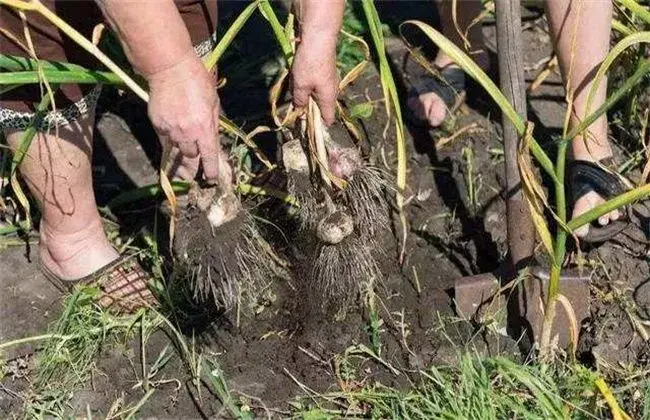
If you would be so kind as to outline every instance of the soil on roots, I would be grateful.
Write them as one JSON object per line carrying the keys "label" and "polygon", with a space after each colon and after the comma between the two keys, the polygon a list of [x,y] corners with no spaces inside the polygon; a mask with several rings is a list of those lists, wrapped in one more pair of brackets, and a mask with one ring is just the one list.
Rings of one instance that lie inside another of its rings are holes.
{"label": "soil on roots", "polygon": [[185,279],[191,283],[195,298],[200,301],[211,300],[218,308],[231,309],[238,304],[243,304],[245,309],[251,304],[255,303],[262,292],[279,272],[280,270],[269,246],[261,235],[255,224],[254,217],[244,211],[234,219],[218,227],[212,226],[205,213],[196,208],[191,208],[183,212],[177,224],[177,229],[173,248],[175,256],[174,280]]}

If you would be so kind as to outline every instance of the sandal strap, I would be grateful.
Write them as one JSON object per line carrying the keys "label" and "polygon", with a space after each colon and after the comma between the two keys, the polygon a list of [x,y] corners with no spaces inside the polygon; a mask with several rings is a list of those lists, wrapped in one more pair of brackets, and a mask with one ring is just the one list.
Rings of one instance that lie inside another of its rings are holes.
{"label": "sandal strap", "polygon": [[46,266],[41,264],[40,269],[44,276],[58,289],[63,293],[70,292],[78,285],[92,286],[98,283],[100,279],[116,269],[118,266],[122,265],[134,257],[133,256],[127,255],[120,255],[118,258],[103,266],[94,272],[81,278],[69,280],[70,279],[63,279]]}
{"label": "sandal strap", "polygon": [[571,196],[574,203],[580,198],[589,192],[594,191],[606,199],[616,196],[626,191],[626,186],[617,175],[603,168],[610,166],[611,159],[606,159],[599,163],[581,160],[574,160],[569,163],[569,183],[572,192]]}
{"label": "sandal strap", "polygon": [[[63,279],[46,266],[41,265],[41,270],[47,280],[63,293],[71,293],[77,285],[98,286],[103,291],[100,300],[106,301],[105,308],[115,308],[122,312],[132,312],[143,305],[152,304],[156,301],[148,289],[149,274],[140,266],[134,255],[121,255],[121,256],[92,273],[79,279],[71,280]],[[114,297],[115,293],[119,297]]]}
{"label": "sandal strap", "polygon": [[459,96],[466,89],[466,77],[464,72],[461,68],[455,67],[447,67],[439,70],[439,74],[433,74],[428,73],[418,78],[412,83],[409,96],[418,96],[424,93],[434,93],[440,97],[448,108],[452,108],[456,103]]}
{"label": "sandal strap", "polygon": [[[571,191],[572,206],[580,198],[589,192],[593,191],[606,199],[619,195],[627,190],[626,186],[616,174],[605,169],[612,166],[612,158],[602,159],[599,163],[589,161],[579,160],[571,161],[568,166],[569,183]],[[588,234],[581,240],[590,243],[601,243],[610,240],[628,227],[628,223],[622,220],[611,221],[607,226],[590,225]],[[622,208],[622,217],[625,218],[628,212]]]}

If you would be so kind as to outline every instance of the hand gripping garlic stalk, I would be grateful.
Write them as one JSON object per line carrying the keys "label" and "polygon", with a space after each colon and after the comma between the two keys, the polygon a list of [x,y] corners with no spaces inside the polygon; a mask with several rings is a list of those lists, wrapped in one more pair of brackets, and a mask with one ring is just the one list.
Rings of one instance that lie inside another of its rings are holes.
{"label": "hand gripping garlic stalk", "polygon": [[298,198],[301,204],[299,216],[302,232],[317,239],[311,260],[310,285],[327,303],[347,304],[364,288],[379,280],[380,272],[373,254],[379,233],[388,227],[388,206],[384,194],[388,177],[385,172],[365,162],[359,150],[349,137],[342,135],[334,140],[322,122],[318,108],[314,101],[310,101],[308,117],[303,123],[301,139],[292,139],[283,144],[282,151],[283,163],[287,172],[289,192]]}

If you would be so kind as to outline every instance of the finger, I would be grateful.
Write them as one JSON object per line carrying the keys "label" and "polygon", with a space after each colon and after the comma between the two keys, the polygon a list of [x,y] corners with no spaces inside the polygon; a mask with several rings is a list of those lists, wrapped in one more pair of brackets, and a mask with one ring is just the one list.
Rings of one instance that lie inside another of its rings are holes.
{"label": "finger", "polygon": [[179,150],[182,155],[189,158],[192,158],[197,156],[199,152],[196,142],[190,142],[184,141],[186,142],[180,142],[175,144],[176,146]]}
{"label": "finger", "polygon": [[598,223],[602,226],[609,224],[610,220],[609,214],[605,214],[607,215],[600,216],[598,219]]}
{"label": "finger", "polygon": [[619,211],[616,209],[609,213],[609,216],[612,221],[615,221],[619,219],[621,215]]}
{"label": "finger", "polygon": [[299,109],[303,109],[307,107],[309,102],[309,98],[311,93],[310,89],[303,88],[293,86],[293,103],[295,107]]}
{"label": "finger", "polygon": [[219,174],[219,154],[218,135],[216,131],[212,132],[206,131],[197,143],[201,160],[203,171],[203,175],[206,181],[211,182],[216,182]]}
{"label": "finger", "polygon": [[200,158],[196,157],[192,158],[182,157],[174,173],[174,179],[180,179],[185,181],[189,181],[194,180],[198,171],[199,166],[200,162]]}
{"label": "finger", "polygon": [[219,152],[218,167],[218,172],[217,181],[223,191],[228,191],[232,190],[233,178],[232,168],[228,162],[228,157],[226,153],[221,148]]}
{"label": "finger", "polygon": [[216,143],[217,147],[217,172],[216,181],[223,191],[231,191],[233,182],[232,170],[228,160],[228,156],[221,146],[218,135],[220,122],[220,111],[218,107],[216,107],[213,114],[214,127],[217,137]]}
{"label": "finger", "polygon": [[199,157],[189,158],[183,155],[175,146],[171,151],[170,158],[169,157],[170,163],[167,169],[167,173],[170,179],[174,180],[189,181],[194,179],[198,171],[199,163]]}
{"label": "finger", "polygon": [[328,126],[332,125],[335,120],[335,112],[336,92],[329,92],[319,93],[316,97],[316,101],[320,109],[323,121]]}

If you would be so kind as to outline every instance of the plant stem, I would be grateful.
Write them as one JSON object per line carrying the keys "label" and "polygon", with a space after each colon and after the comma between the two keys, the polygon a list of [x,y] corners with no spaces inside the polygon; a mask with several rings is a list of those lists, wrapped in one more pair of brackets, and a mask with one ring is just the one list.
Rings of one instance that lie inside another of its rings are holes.
{"label": "plant stem", "polygon": [[34,336],[18,339],[3,343],[0,343],[0,350],[11,347],[32,342],[45,340],[52,339],[67,339],[72,337],[68,335],[52,334],[44,334],[42,335]]}
{"label": "plant stem", "polygon": [[394,124],[395,128],[397,164],[396,188],[396,204],[402,229],[402,243],[398,261],[403,262],[406,251],[406,243],[408,231],[406,216],[403,209],[404,203],[403,193],[406,188],[407,162],[406,151],[406,141],[404,135],[404,126],[398,92],[387,56],[385,42],[378,13],[373,0],[362,0],[363,9],[370,31],[378,58],[381,83],[384,97],[387,116],[390,120],[392,109],[395,113]]}
{"label": "plant stem", "polygon": [[92,328],[78,334],[71,334],[65,335],[52,333],[18,339],[3,343],[0,343],[0,350],[11,347],[32,342],[54,339],[67,340],[73,339],[84,335],[84,336],[102,333],[103,334],[111,329],[122,327],[127,327],[131,325],[131,321],[127,322],[116,322],[107,324],[100,327]]}
{"label": "plant stem", "polygon": [[149,94],[141,87],[96,46],[68,24],[62,19],[46,7],[38,0],[31,0],[28,2],[21,0],[0,0],[0,5],[6,5],[12,8],[25,11],[34,11],[40,14],[51,23],[64,33],[85,50],[94,56],[110,70],[116,74],[133,92],[146,102],[149,100]]}
{"label": "plant stem", "polygon": [[258,7],[260,0],[256,0],[246,7],[236,19],[221,38],[214,50],[204,59],[204,63],[207,69],[211,71],[223,54],[226,49],[248,20],[252,14]]}
{"label": "plant stem", "polygon": [[[157,197],[163,192],[163,190],[159,183],[156,183],[124,192],[115,197],[106,204],[106,207],[113,210],[122,206],[145,199]],[[171,183],[174,193],[182,193],[187,192],[190,186],[190,183],[181,181],[173,181]]]}
{"label": "plant stem", "polygon": [[10,72],[19,71],[32,71],[37,70],[39,66],[44,70],[75,71],[85,72],[89,70],[82,66],[71,63],[43,60],[35,60],[31,58],[4,54],[0,54],[0,68]]}
{"label": "plant stem", "polygon": [[261,0],[259,3],[259,8],[263,15],[269,22],[274,33],[276,39],[280,45],[284,56],[288,63],[290,64],[293,57],[293,49],[291,43],[286,34],[273,8],[268,0]]}
{"label": "plant stem", "polygon": [[629,36],[629,35],[633,34],[633,31],[618,20],[614,19],[612,21],[612,29],[613,29],[625,36]]}
{"label": "plant stem", "polygon": [[40,83],[44,77],[48,82],[55,84],[67,83],[88,84],[102,84],[121,85],[125,82],[114,73],[89,70],[80,71],[60,70],[52,70],[48,69],[41,72],[35,71],[19,71],[4,73],[0,73],[0,85],[14,85],[33,84]]}
{"label": "plant stem", "polygon": [[[565,258],[567,233],[563,228],[558,227],[556,235],[554,250],[554,258],[552,263],[545,305],[545,310],[540,338],[540,357],[542,360],[548,355],[550,344],[551,333],[555,316],[557,299],[560,289],[560,278],[562,263]],[[566,198],[564,180],[568,142],[561,142],[558,147],[558,152],[555,171],[556,175],[555,188],[556,212],[557,216],[564,226],[566,222],[567,213],[566,204]]]}
{"label": "plant stem", "polygon": [[567,223],[567,227],[573,230],[596,220],[601,216],[631,203],[645,199],[650,197],[650,184],[646,184],[629,191],[628,191],[613,198],[604,203],[599,205],[575,218]]}
{"label": "plant stem", "polygon": [[248,184],[241,183],[237,185],[237,190],[243,194],[251,194],[265,196],[270,196],[278,199],[292,206],[296,207],[300,207],[298,200],[293,196],[282,191],[268,187],[259,187]]}
{"label": "plant stem", "polygon": [[650,25],[650,10],[633,0],[618,0],[618,2],[637,16]]}

